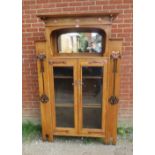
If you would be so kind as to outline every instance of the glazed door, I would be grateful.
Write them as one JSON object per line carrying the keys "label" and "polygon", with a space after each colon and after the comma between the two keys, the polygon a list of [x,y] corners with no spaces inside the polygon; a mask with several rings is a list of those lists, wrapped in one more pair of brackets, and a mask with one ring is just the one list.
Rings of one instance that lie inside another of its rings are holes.
{"label": "glazed door", "polygon": [[80,93],[79,112],[80,132],[82,134],[87,134],[91,135],[98,134],[104,134],[105,128],[105,114],[106,110],[107,94],[107,60],[99,59],[93,59],[91,60],[85,61],[80,61],[79,69],[80,73]]}
{"label": "glazed door", "polygon": [[51,69],[50,81],[51,87],[51,99],[53,123],[53,130],[55,134],[65,134],[73,134],[77,132],[77,85],[76,87],[75,83],[77,80],[77,69],[76,60],[67,60],[67,61],[62,59],[58,60],[55,59],[50,61]]}

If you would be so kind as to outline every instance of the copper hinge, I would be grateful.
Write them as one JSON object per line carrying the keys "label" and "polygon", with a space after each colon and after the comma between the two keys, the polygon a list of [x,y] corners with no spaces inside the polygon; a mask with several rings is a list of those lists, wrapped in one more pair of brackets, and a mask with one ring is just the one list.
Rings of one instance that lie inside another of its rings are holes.
{"label": "copper hinge", "polygon": [[37,55],[37,59],[40,59],[38,60],[43,61],[46,57],[47,56],[43,53],[41,53]]}
{"label": "copper hinge", "polygon": [[45,90],[44,86],[45,88],[44,84],[45,80],[44,79],[44,65],[43,61],[46,59],[46,55],[43,53],[41,53],[37,55],[37,58],[40,62],[40,70],[42,78],[42,83],[43,87],[42,85],[43,90],[43,94],[39,97],[41,98],[39,98],[41,103],[47,103],[49,100],[48,96],[45,94]]}
{"label": "copper hinge", "polygon": [[37,58],[40,62],[40,72],[44,72],[44,66],[43,62],[46,58],[46,55],[43,53],[41,53],[37,55]]}
{"label": "copper hinge", "polygon": [[121,55],[119,51],[112,51],[111,55],[110,56],[110,57],[113,61],[113,93],[112,91],[113,95],[109,98],[109,103],[113,105],[118,103],[119,102],[119,98],[117,96],[116,98],[115,91],[115,87],[116,79],[117,65],[118,58],[119,60],[121,57]]}

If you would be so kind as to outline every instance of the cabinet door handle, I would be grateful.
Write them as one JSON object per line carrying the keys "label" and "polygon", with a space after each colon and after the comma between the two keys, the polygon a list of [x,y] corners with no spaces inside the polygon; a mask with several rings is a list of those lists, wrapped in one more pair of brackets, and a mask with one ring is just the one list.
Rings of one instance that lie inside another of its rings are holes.
{"label": "cabinet door handle", "polygon": [[81,86],[85,84],[80,80],[76,82],[78,83],[77,84]]}
{"label": "cabinet door handle", "polygon": [[74,82],[73,81],[72,85],[79,85],[80,86],[85,84],[81,81],[79,80],[78,80]]}

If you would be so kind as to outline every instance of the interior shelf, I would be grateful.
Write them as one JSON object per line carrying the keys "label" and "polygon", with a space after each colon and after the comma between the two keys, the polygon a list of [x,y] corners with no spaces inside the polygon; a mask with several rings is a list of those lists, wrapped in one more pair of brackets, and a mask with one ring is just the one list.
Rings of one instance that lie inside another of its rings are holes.
{"label": "interior shelf", "polygon": [[[73,79],[73,76],[64,76],[58,75],[53,77],[56,79]],[[86,79],[102,79],[104,77],[98,76],[84,76],[81,78]]]}
{"label": "interior shelf", "polygon": [[101,108],[101,103],[100,105],[98,104],[83,104],[83,108]]}
{"label": "interior shelf", "polygon": [[53,77],[56,79],[73,79],[73,76],[66,76],[65,76],[58,75]]}
{"label": "interior shelf", "polygon": [[[70,107],[68,108],[72,107],[73,109],[74,105],[75,104],[67,103],[58,103],[54,106],[59,107]],[[83,108],[101,108],[101,105],[97,104],[83,104]]]}
{"label": "interior shelf", "polygon": [[98,76],[83,76],[83,79],[102,79],[104,77]]}
{"label": "interior shelf", "polygon": [[57,107],[74,107],[74,104],[70,103],[58,103],[54,105]]}

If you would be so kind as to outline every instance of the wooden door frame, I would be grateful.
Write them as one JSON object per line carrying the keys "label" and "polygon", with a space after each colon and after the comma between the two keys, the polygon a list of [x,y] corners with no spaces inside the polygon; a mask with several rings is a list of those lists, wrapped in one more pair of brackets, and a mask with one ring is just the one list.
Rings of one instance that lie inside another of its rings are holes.
{"label": "wooden door frame", "polygon": [[47,67],[51,68],[49,70],[49,86],[51,99],[50,99],[52,115],[53,119],[52,117],[53,123],[52,121],[53,130],[53,134],[76,134],[78,129],[77,114],[77,87],[78,86],[74,85],[74,116],[74,128],[64,127],[56,127],[56,120],[55,99],[54,82],[53,67],[73,67],[73,83],[74,81],[74,84],[77,79],[77,64],[76,60],[72,59],[68,60],[59,58],[57,59],[53,58],[49,60],[49,66]]}
{"label": "wooden door frame", "polygon": [[107,76],[107,66],[108,60],[105,58],[91,58],[93,59],[82,60],[84,59],[79,60],[78,71],[79,75],[78,76],[79,80],[82,81],[82,68],[83,66],[96,67],[102,67],[104,68],[103,77],[104,75],[103,82],[103,91],[104,95],[102,94],[103,95],[102,102],[102,114],[101,123],[102,129],[96,129],[82,128],[83,117],[82,110],[83,112],[82,103],[82,87],[79,88],[79,133],[82,134],[95,134],[101,136],[99,137],[104,137],[105,133],[106,117],[106,108],[108,103],[107,96],[108,96],[107,91],[108,87]]}

